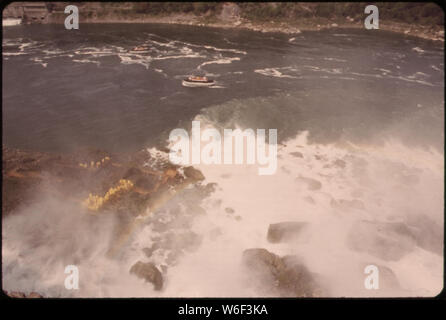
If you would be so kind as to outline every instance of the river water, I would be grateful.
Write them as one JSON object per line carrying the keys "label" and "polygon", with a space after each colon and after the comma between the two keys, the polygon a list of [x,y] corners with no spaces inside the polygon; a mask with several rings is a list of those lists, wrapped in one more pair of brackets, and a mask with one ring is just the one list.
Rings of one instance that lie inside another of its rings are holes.
{"label": "river water", "polygon": [[[201,245],[193,252],[185,255],[168,273],[165,289],[160,293],[128,276],[118,276],[144,255],[139,252],[147,246],[153,231],[150,226],[140,231],[130,246],[134,253],[108,269],[108,281],[98,276],[109,262],[87,258],[83,269],[93,270],[79,296],[257,296],[266,293],[246,285],[238,263],[244,248],[263,247],[280,255],[295,254],[301,257],[310,270],[322,276],[329,296],[401,295],[405,296],[434,295],[441,291],[443,278],[444,107],[444,44],[382,31],[334,29],[293,35],[184,26],[148,24],[81,24],[79,30],[67,30],[61,25],[16,26],[3,29],[3,145],[32,150],[65,152],[86,146],[97,147],[112,152],[131,152],[147,148],[152,156],[167,157],[157,149],[165,146],[169,132],[175,128],[190,128],[192,119],[216,128],[275,128],[278,132],[278,163],[276,175],[258,176],[256,167],[247,165],[197,165],[208,181],[219,187],[202,205],[207,214],[192,222],[192,229],[202,237]],[[400,285],[382,293],[364,289],[364,265],[375,264],[390,269]],[[298,240],[272,245],[266,238],[268,224],[283,221],[307,222],[308,230]],[[4,285],[28,291],[29,281],[20,280],[23,272],[9,270],[19,262],[13,258],[26,242],[15,236],[2,254],[11,261],[3,271]],[[201,73],[216,80],[213,88],[185,88],[180,80],[193,73]],[[65,295],[55,284],[60,277],[32,283],[32,289]],[[382,232],[379,226],[388,223],[401,223],[417,234],[416,238],[393,231]],[[14,230],[26,230],[26,221],[13,218],[5,224]],[[143,43],[151,47],[148,54],[130,54],[128,50]],[[44,263],[46,254],[29,253],[29,261]],[[161,252],[148,260],[162,266],[165,258]],[[56,273],[58,262],[47,267]],[[29,274],[41,274],[37,266]]]}

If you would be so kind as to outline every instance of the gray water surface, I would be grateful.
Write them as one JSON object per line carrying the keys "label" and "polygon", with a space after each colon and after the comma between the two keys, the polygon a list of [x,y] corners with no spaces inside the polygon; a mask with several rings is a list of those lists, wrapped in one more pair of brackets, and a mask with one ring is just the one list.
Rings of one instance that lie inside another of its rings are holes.
{"label": "gray water surface", "polygon": [[[217,125],[224,127],[278,128],[279,142],[296,135],[299,131],[308,130],[313,141],[332,142],[344,140],[373,143],[395,136],[407,144],[442,149],[444,138],[444,54],[442,44],[378,30],[331,30],[290,35],[186,26],[147,24],[81,24],[80,30],[65,30],[62,24],[3,27],[3,145],[40,151],[69,151],[86,146],[97,147],[110,151],[134,151],[152,145],[163,144],[168,134],[173,128],[190,126],[190,121],[200,114]],[[181,79],[193,73],[204,73],[218,82],[214,88],[182,88]],[[141,44],[150,45],[150,52],[145,54],[129,54],[128,49]]]}

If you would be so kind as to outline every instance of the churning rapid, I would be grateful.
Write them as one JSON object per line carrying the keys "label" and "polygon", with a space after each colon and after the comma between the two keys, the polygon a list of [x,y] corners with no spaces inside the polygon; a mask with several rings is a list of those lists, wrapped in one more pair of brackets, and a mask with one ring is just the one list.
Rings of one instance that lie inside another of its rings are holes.
{"label": "churning rapid", "polygon": [[[305,32],[295,35],[164,25],[83,25],[75,33],[56,25],[18,26],[3,28],[3,145],[14,148],[64,153],[83,147],[96,147],[114,153],[130,153],[145,149],[148,169],[168,161],[166,150],[169,132],[176,128],[190,129],[192,120],[200,121],[201,126],[219,129],[278,129],[277,170],[273,175],[260,176],[256,165],[193,165],[205,176],[200,185],[190,185],[155,211],[136,229],[118,257],[110,258],[106,255],[117,221],[113,214],[91,218],[79,202],[61,197],[42,186],[32,205],[22,205],[13,213],[3,218],[3,289],[9,291],[38,292],[48,296],[118,297],[163,296],[169,297],[266,296],[292,295],[277,273],[289,256],[306,270],[297,281],[317,282],[317,296],[433,296],[441,292],[443,281],[444,171],[444,59],[443,44],[375,30],[340,30]],[[162,273],[162,290],[129,272],[137,261],[151,263]],[[217,80],[213,88],[185,88],[180,85],[184,76],[199,72]],[[376,265],[380,272],[380,290],[367,290],[364,269],[369,265]],[[79,290],[66,290],[64,267],[75,264],[79,269]],[[262,262],[272,259],[273,274],[253,275],[249,253]],[[150,48],[147,54],[130,53],[128,49],[145,44]],[[255,248],[263,248],[268,251],[248,251]]]}

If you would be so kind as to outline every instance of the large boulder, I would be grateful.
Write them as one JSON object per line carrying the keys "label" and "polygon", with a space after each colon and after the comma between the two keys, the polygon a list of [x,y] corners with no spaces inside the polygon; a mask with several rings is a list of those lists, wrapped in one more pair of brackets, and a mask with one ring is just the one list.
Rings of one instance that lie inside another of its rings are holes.
{"label": "large boulder", "polygon": [[291,221],[289,222],[282,222],[269,225],[267,236],[268,241],[272,243],[278,243],[283,242],[297,238],[305,228],[308,224],[304,222],[295,222]]}
{"label": "large boulder", "polygon": [[203,175],[200,171],[190,166],[184,168],[184,174],[186,177],[191,179],[195,181],[199,181],[204,180],[205,177]]}
{"label": "large boulder", "polygon": [[293,256],[289,256],[281,257],[262,248],[247,249],[243,253],[243,263],[249,269],[250,273],[256,280],[261,282],[260,285],[267,293],[285,297],[311,297],[320,296],[321,290],[317,284],[314,275],[301,263],[297,257]]}
{"label": "large boulder", "polygon": [[156,266],[152,263],[144,263],[140,261],[139,261],[133,265],[130,270],[130,274],[135,274],[138,278],[142,278],[147,282],[153,283],[155,290],[161,290],[163,285],[163,278],[161,273]]}

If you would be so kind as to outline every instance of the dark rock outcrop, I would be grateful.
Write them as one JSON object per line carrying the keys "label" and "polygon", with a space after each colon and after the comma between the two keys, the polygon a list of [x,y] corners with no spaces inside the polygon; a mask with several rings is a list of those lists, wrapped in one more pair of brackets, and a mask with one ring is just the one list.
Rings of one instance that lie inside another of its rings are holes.
{"label": "dark rock outcrop", "polygon": [[109,255],[114,256],[126,242],[135,228],[144,221],[146,216],[162,207],[177,194],[183,191],[188,185],[197,183],[204,179],[202,173],[192,167],[184,168],[184,177],[179,167],[166,162],[152,161],[149,153],[145,151],[129,154],[116,154],[112,155],[97,149],[81,149],[74,153],[66,154],[59,154],[19,150],[3,147],[3,173],[2,203],[3,217],[9,214],[21,206],[28,206],[40,200],[44,194],[61,199],[69,199],[81,204],[83,208],[94,215],[113,212],[119,220],[118,229],[110,247]]}
{"label": "dark rock outcrop", "polygon": [[444,236],[444,223],[436,223],[433,219],[428,216],[424,214],[420,214],[416,215],[408,215],[406,222],[418,246],[426,250],[437,254],[442,256],[444,243],[443,244]]}
{"label": "dark rock outcrop", "polygon": [[252,249],[248,249],[243,252],[243,264],[248,267],[253,276],[269,294],[278,295],[284,297],[311,297],[320,296],[322,292],[315,279],[315,276],[301,263],[297,257],[291,256],[280,257],[262,248],[256,248]]}
{"label": "dark rock outcrop", "polygon": [[134,274],[139,278],[143,279],[147,282],[151,282],[154,286],[155,290],[161,290],[163,285],[163,278],[161,273],[156,266],[152,263],[144,263],[140,261],[139,261],[133,265],[130,270],[130,274]]}
{"label": "dark rock outcrop", "polygon": [[184,175],[188,178],[190,178],[198,181],[200,180],[204,180],[204,177],[202,173],[198,170],[192,167],[188,167],[184,168]]}
{"label": "dark rock outcrop", "polygon": [[268,241],[272,243],[277,243],[286,241],[291,240],[299,236],[301,232],[308,224],[304,222],[298,222],[290,221],[288,222],[282,222],[269,225],[267,236]]}
{"label": "dark rock outcrop", "polygon": [[289,154],[295,157],[303,158],[303,154],[300,152],[292,152]]}

